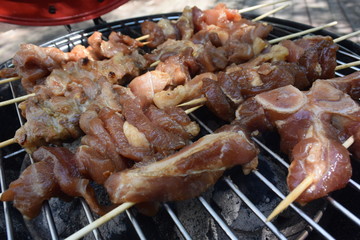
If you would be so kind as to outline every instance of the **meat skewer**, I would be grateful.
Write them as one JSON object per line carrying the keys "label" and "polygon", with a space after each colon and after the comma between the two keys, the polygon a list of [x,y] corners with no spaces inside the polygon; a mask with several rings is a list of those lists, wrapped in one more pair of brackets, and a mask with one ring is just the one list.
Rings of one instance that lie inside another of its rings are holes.
{"label": "meat skewer", "polygon": [[[335,41],[336,43],[351,37],[358,35],[360,32],[360,30],[352,33],[347,34],[336,39],[334,39],[334,43]],[[12,77],[7,79],[4,79],[0,80],[0,84],[7,83],[13,81],[18,80],[21,78],[17,76],[16,77]],[[160,61],[161,60],[158,60],[156,61],[150,65],[150,67],[154,67],[157,66]],[[147,37],[148,37],[148,35],[144,35]]]}
{"label": "meat skewer", "polygon": [[[231,144],[224,152],[224,155],[228,155],[225,161],[229,164],[233,164],[232,161],[239,162],[239,161],[244,162],[252,161],[252,159],[256,158],[257,152],[247,141],[243,142],[244,138],[241,132],[237,133],[233,132],[221,132],[211,135],[207,135],[193,144],[182,150],[175,155],[156,163],[154,164],[161,165],[167,164],[161,168],[165,171],[165,169],[179,171],[178,175],[185,170],[183,167],[177,170],[176,161],[179,165],[183,161],[187,159],[188,163],[184,165],[196,165],[200,169],[193,170],[193,173],[189,172],[186,174],[192,181],[190,176],[197,177],[210,175],[208,176],[219,175],[212,170],[208,172],[204,169],[211,169],[218,163],[222,161],[223,157],[216,157],[207,163],[200,159],[203,159],[202,154],[206,154],[205,148],[209,148],[209,144],[220,144],[219,147],[223,145],[220,143],[224,140],[224,144]],[[106,215],[98,219],[93,223],[88,225],[81,230],[66,239],[78,239],[95,228],[103,224],[133,205],[136,203],[127,201]],[[149,165],[148,167],[131,170],[124,174],[139,174],[143,177],[147,177],[156,176],[155,174],[161,170],[156,165]],[[173,177],[164,172],[163,178],[169,177],[169,180],[179,178],[187,178],[184,176],[177,176]],[[234,144],[225,139],[232,139],[237,141],[240,145]],[[237,153],[230,158],[229,154],[236,149]],[[239,155],[240,152],[244,152],[240,155],[247,158],[240,160]],[[153,173],[142,172],[146,169],[151,172],[154,168]],[[193,191],[197,192],[200,190],[193,187]],[[212,164],[209,166],[200,166],[204,164]],[[181,198],[185,197],[180,194],[176,194]],[[113,179],[117,179],[119,176],[113,176]],[[223,166],[218,170],[224,171]],[[246,153],[250,154],[246,157],[245,157]],[[173,166],[172,162],[176,164]],[[109,180],[109,185],[110,183],[112,180]],[[198,156],[193,158],[192,156]],[[154,186],[152,183],[150,186]]]}
{"label": "meat skewer", "polygon": [[[104,106],[111,104],[111,98],[114,94],[112,92],[111,85],[125,80],[124,76],[139,76],[141,69],[146,67],[146,62],[142,55],[135,53],[129,56],[119,53],[110,59],[102,61],[90,61],[85,59],[77,62],[71,62],[65,65],[63,70],[57,69],[52,72],[47,78],[43,85],[37,86],[35,96],[20,104],[19,107],[26,116],[27,121],[16,134],[17,142],[21,144],[31,152],[31,148],[37,145],[42,145],[41,141],[51,142],[79,137],[82,133],[78,127],[78,121],[80,114],[86,110],[96,98],[101,98]],[[20,137],[25,135],[25,138]],[[33,128],[29,127],[31,124]]]}
{"label": "meat skewer", "polygon": [[[200,74],[190,81],[173,89],[155,93],[154,98],[154,103],[159,107],[165,106],[178,105],[186,100],[202,97],[208,97],[207,106],[219,117],[227,121],[231,121],[234,117],[234,112],[237,106],[246,99],[261,92],[290,84],[292,84],[302,89],[310,86],[311,82],[319,78],[329,78],[334,77],[335,62],[337,47],[330,37],[314,36],[296,40],[292,42],[288,40],[278,45],[274,45],[264,53],[258,55],[248,62],[242,64],[229,66],[222,72],[216,74]],[[203,102],[203,98],[197,101]]]}
{"label": "meat skewer", "polygon": [[[134,45],[131,41],[139,42],[141,40],[147,39],[151,36],[148,34],[132,40],[127,36],[123,35],[117,35],[113,33],[109,36],[110,42],[101,41],[101,33],[95,32],[89,39],[90,47],[86,48],[79,45],[74,48],[71,53],[63,53],[57,49],[49,48],[38,48],[30,44],[26,45],[22,45],[22,50],[24,54],[32,54],[29,52],[34,51],[35,53],[31,56],[30,63],[34,65],[36,59],[40,60],[48,54],[48,58],[43,60],[47,61],[47,63],[38,67],[40,69],[33,69],[33,72],[28,75],[25,70],[25,77],[32,81],[33,81],[31,74],[33,74],[35,78],[42,77],[47,74],[46,69],[51,70],[68,61],[78,60],[79,57],[87,56],[91,59],[96,59],[105,57],[109,57],[105,51],[112,50],[110,51],[116,50],[110,48],[118,48],[119,43],[124,45]],[[7,76],[13,75],[15,70],[21,73],[23,72],[19,64],[26,65],[28,60],[23,60],[20,53],[15,55],[14,59],[15,69],[4,69],[0,71],[0,75]],[[193,31],[191,24],[187,23],[184,27],[182,23],[180,23],[175,27],[180,28],[176,31]],[[189,14],[185,8],[183,15],[178,21],[187,21],[192,20],[192,16],[185,16]],[[151,42],[151,41],[142,43],[138,46],[142,46]],[[27,86],[26,89],[31,91],[31,86]],[[6,78],[3,82],[9,82]],[[172,23],[168,22],[169,28]],[[32,66],[32,68],[36,68],[38,66]],[[188,26],[189,30],[185,30]],[[122,49],[127,51],[130,49]],[[186,18],[190,18],[190,19],[186,20]]]}
{"label": "meat skewer", "polygon": [[[133,81],[130,85],[131,87],[132,84],[140,86],[144,86],[144,84],[142,83],[138,84],[137,81],[133,80]],[[5,145],[7,143],[11,143],[11,141],[7,141],[6,143],[5,141]],[[140,92],[140,95],[142,95],[142,92]],[[151,95],[153,94],[152,92]],[[161,69],[161,66],[160,67]],[[149,73],[150,75],[150,72]],[[158,100],[157,101],[158,103]]]}
{"label": "meat skewer", "polygon": [[[52,197],[60,197],[64,194],[74,197],[83,196],[89,204],[94,212],[103,215],[107,210],[98,204],[89,181],[91,180],[102,185],[110,175],[131,166],[137,161],[141,166],[165,157],[189,143],[190,139],[198,134],[199,128],[180,108],[161,110],[153,106],[146,109],[141,109],[139,100],[135,98],[128,88],[117,86],[113,86],[119,97],[119,108],[122,112],[105,107],[98,109],[94,108],[83,113],[80,119],[80,126],[86,135],[81,140],[81,144],[74,153],[65,148],[57,147],[41,147],[32,154],[35,163],[31,165],[23,172],[18,180],[14,181],[1,197],[2,201],[14,201],[14,205],[25,217],[34,218],[40,210],[42,202]],[[41,191],[33,191],[34,188],[44,189]]]}
{"label": "meat skewer", "polygon": [[[93,229],[101,225],[107,221],[108,221],[107,218],[101,218],[97,220],[96,223],[88,225],[78,232],[77,232],[68,238],[69,239],[75,239],[79,237],[83,236]],[[333,81],[335,85],[338,84],[338,86],[341,86],[341,88],[346,89],[346,83],[341,83],[341,81],[337,81],[337,79],[336,79]],[[132,202],[127,202],[120,206],[119,208],[127,207],[128,206],[130,207],[134,205],[136,203]],[[351,145],[351,142],[352,137],[349,138],[351,139],[344,142],[344,147],[347,148],[349,144]],[[307,178],[303,185],[307,185],[311,184],[312,180],[311,178]],[[122,212],[120,211],[116,212],[118,213]],[[121,196],[120,193],[119,196]],[[350,142],[350,143],[346,143],[349,142]]]}
{"label": "meat skewer", "polygon": [[[102,40],[102,34],[99,32],[95,32],[90,36],[88,37],[90,46],[86,48],[81,45],[75,46],[72,51],[66,53],[54,47],[47,47],[43,48],[30,44],[22,44],[19,51],[13,56],[15,68],[1,69],[0,74],[4,76],[12,75],[16,72],[18,76],[15,76],[8,79],[0,80],[0,84],[21,79],[23,75],[24,80],[22,80],[24,88],[30,93],[33,89],[34,85],[40,83],[42,78],[46,77],[53,69],[61,68],[61,66],[71,61],[77,61],[82,58],[88,58],[91,60],[100,60],[105,58],[109,58],[116,53],[121,51],[128,55],[138,47],[143,46],[147,43],[139,41],[149,37],[149,34],[136,39],[133,39],[128,36],[113,32],[109,37],[109,41]],[[30,67],[30,70],[25,69]]]}
{"label": "meat skewer", "polygon": [[[302,92],[291,86],[281,88],[260,94],[249,100],[239,107],[237,114],[238,123],[251,131],[257,129],[263,130],[277,128],[281,137],[281,149],[290,155],[292,162],[289,169],[289,174],[287,179],[290,190],[295,189],[306,177],[307,181],[302,186],[307,190],[301,193],[297,201],[304,203],[324,196],[333,191],[344,187],[350,179],[351,169],[349,153],[345,148],[350,146],[349,150],[356,158],[360,158],[359,147],[360,107],[353,99],[357,100],[359,96],[357,90],[359,86],[360,73],[356,72],[345,77],[326,80],[318,80],[308,92]],[[286,98],[286,102],[281,100]]]}
{"label": "meat skewer", "polygon": [[[33,94],[30,94],[20,97],[12,99],[12,100],[0,102],[0,106],[3,106],[8,105],[14,103],[23,101],[33,96]],[[152,67],[156,66],[159,62],[160,61],[157,61],[150,65],[150,67]],[[316,31],[320,29],[317,28],[313,28],[315,32]],[[309,31],[305,32],[299,35],[310,33],[308,32]],[[323,26],[321,27],[328,27],[325,25]],[[336,38],[334,41],[335,42]],[[319,28],[321,28],[320,26]],[[311,28],[310,30],[312,30]],[[298,34],[297,36],[299,36]],[[274,40],[276,40],[275,38]]]}
{"label": "meat skewer", "polygon": [[[289,206],[291,204],[311,185],[314,181],[314,177],[311,175],[307,177],[303,180],[303,181],[284,198],[273,211],[267,218],[266,221],[270,222],[273,219]],[[342,144],[345,148],[349,148],[353,143],[354,141],[354,137],[352,136]]]}
{"label": "meat skewer", "polygon": [[[7,141],[4,143],[10,143],[12,141]],[[190,109],[189,111],[191,111]],[[3,144],[2,145],[3,147]]]}
{"label": "meat skewer", "polygon": [[[201,97],[188,101],[189,102],[184,102],[180,104],[179,104],[175,106],[182,107],[191,106],[200,104],[202,107],[205,102],[206,104],[207,98],[205,97]],[[342,70],[346,68],[352,67],[360,65],[360,61],[355,61],[353,62],[336,66],[335,69],[335,71]]]}

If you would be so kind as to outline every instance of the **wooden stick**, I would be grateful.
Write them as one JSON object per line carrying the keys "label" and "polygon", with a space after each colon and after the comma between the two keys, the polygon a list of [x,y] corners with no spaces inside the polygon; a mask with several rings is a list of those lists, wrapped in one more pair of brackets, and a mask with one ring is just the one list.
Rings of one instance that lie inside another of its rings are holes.
{"label": "wooden stick", "polygon": [[312,28],[307,30],[292,34],[282,37],[271,40],[268,42],[271,44],[277,43],[283,40],[285,40],[300,36],[310,33],[315,32],[322,29],[333,26],[337,24],[337,21],[335,21],[321,26]]}
{"label": "wooden stick", "polygon": [[263,7],[274,5],[276,5],[276,4],[288,1],[289,0],[282,0],[278,1],[269,3],[261,4],[254,6],[242,9],[238,11],[240,14],[246,12],[252,11]]}
{"label": "wooden stick", "polygon": [[150,65],[150,67],[154,67],[158,65],[158,64],[162,61],[158,60],[156,61]]}
{"label": "wooden stick", "polygon": [[336,66],[335,71],[344,69],[346,68],[355,66],[360,65],[360,61],[355,61],[350,63],[349,63]]}
{"label": "wooden stick", "polygon": [[35,96],[35,93],[32,93],[30,94],[16,98],[8,100],[1,102],[0,103],[0,107],[8,105],[14,103],[20,102],[25,100],[31,97]]}
{"label": "wooden stick", "polygon": [[207,101],[207,98],[205,97],[201,97],[203,98],[199,98],[191,100],[187,102],[182,103],[178,105],[177,106],[177,107],[188,106],[197,104],[201,104]]}
{"label": "wooden stick", "polygon": [[352,136],[348,138],[342,145],[347,149],[353,144],[355,140],[354,141],[354,136]]}
{"label": "wooden stick", "polygon": [[277,12],[285,8],[290,6],[291,4],[292,3],[287,3],[289,4],[286,4],[270,11],[257,17],[251,20],[254,22],[258,21],[264,18]]}
{"label": "wooden stick", "polygon": [[108,213],[99,218],[93,222],[84,227],[67,238],[64,240],[73,240],[78,239],[84,236],[96,228],[97,228],[115,217],[126,210],[135,205],[135,203],[131,202],[127,202],[122,204]]}
{"label": "wooden stick", "polygon": [[[312,184],[314,179],[313,179],[312,175],[310,175],[303,180],[287,197],[283,199],[280,203],[273,211],[266,220],[266,221],[270,221],[279,214],[293,202]],[[351,136],[342,144],[345,148],[349,148],[354,142],[354,138],[355,137]]]}
{"label": "wooden stick", "polygon": [[144,40],[149,38],[151,36],[148,34],[143,36],[142,36],[135,39],[135,40],[140,41]]}
{"label": "wooden stick", "polygon": [[283,199],[280,203],[273,211],[266,220],[266,221],[270,221],[279,214],[285,209],[299,197],[313,182],[314,180],[313,176],[309,175],[311,176],[306,177],[287,197]]}
{"label": "wooden stick", "polygon": [[192,108],[190,108],[186,110],[185,111],[186,114],[189,114],[193,112],[203,106],[204,105],[199,105],[197,106],[196,106]]}
{"label": "wooden stick", "polygon": [[0,80],[0,84],[9,83],[7,82],[15,81],[21,79],[21,77],[17,76],[15,77],[13,77]]}
{"label": "wooden stick", "polygon": [[346,39],[357,35],[360,34],[360,30],[357,31],[352,33],[350,33],[340,37],[333,40],[336,44],[337,43]]}
{"label": "wooden stick", "polygon": [[5,141],[1,142],[0,143],[0,148],[2,148],[12,144],[16,143],[16,142],[15,138],[12,138]]}

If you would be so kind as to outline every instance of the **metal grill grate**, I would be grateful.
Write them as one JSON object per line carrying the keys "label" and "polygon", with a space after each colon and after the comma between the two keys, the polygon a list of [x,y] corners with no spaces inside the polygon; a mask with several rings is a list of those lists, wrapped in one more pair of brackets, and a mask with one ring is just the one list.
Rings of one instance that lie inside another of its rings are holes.
{"label": "metal grill grate", "polygon": [[[319,235],[326,239],[334,239],[344,233],[335,233],[325,224],[320,224],[319,219],[332,220],[324,210],[331,207],[336,210],[336,215],[345,220],[341,221],[358,234],[360,228],[359,207],[355,208],[355,204],[342,203],[345,197],[341,196],[344,191],[350,192],[346,196],[351,196],[354,202],[359,202],[359,193],[360,189],[358,163],[354,161],[354,174],[346,189],[323,199],[315,201],[315,209],[302,208],[292,204],[286,214],[296,221],[304,222],[301,229],[291,233],[287,232],[288,225],[282,223],[288,219],[266,222],[266,217],[273,208],[272,206],[264,212],[262,205],[267,204],[277,204],[286,195],[286,188],[278,182],[284,183],[288,164],[280,155],[274,140],[274,136],[266,137],[262,139],[253,139],[262,149],[260,157],[259,169],[246,176],[239,173],[242,169],[237,168],[227,171],[225,175],[213,189],[194,200],[189,201],[191,206],[199,204],[204,212],[209,215],[212,222],[218,230],[216,237],[208,234],[208,238],[221,238],[225,236],[231,239],[237,239],[242,236],[236,226],[236,220],[230,221],[215,198],[224,191],[231,192],[229,196],[236,196],[236,201],[241,201],[240,213],[249,213],[250,218],[258,218],[260,229],[252,233],[246,233],[249,239],[257,239],[261,237],[285,239],[304,239],[313,229]],[[72,33],[42,45],[45,46],[54,46],[64,51],[68,51],[77,44],[87,45],[86,38],[96,31],[102,32],[105,36],[112,31],[118,31],[136,37],[140,37],[139,24],[145,20],[157,21],[162,18],[178,19],[179,13],[158,15],[116,22]],[[0,161],[0,175],[1,191],[5,190],[11,180],[17,177],[23,164],[24,151],[17,146],[10,146],[3,149]],[[22,236],[29,236],[26,232],[19,236],[17,229],[27,231],[25,227],[17,226],[24,224],[19,213],[12,208],[11,203],[3,202],[1,234],[8,239],[16,239]],[[168,215],[164,217],[173,222],[171,226],[175,226],[177,233],[185,239],[195,238],[191,227],[175,203],[164,203],[162,210]],[[0,109],[1,116],[6,116],[1,119],[1,129],[3,140],[13,137],[14,132],[23,122],[18,109],[16,105]],[[156,237],[146,229],[143,218],[131,209],[126,212],[128,225],[133,227],[126,231],[132,231],[129,238],[136,236],[141,239],[162,238],[166,239],[170,235],[159,232]],[[274,29],[269,38],[275,38],[306,29],[308,26],[297,23],[267,17],[266,21],[274,25]],[[42,214],[47,226],[43,227],[47,233],[44,238],[58,239],[62,237],[50,203],[45,203]],[[342,41],[338,54],[338,64],[348,63],[360,59],[360,47],[349,41]],[[223,123],[215,120],[206,109],[202,109],[195,114],[191,114],[192,118],[198,122],[202,128],[202,135],[211,133]],[[8,99],[24,94],[18,83],[11,83],[0,88],[1,96]],[[93,215],[84,200],[80,199],[79,201],[88,223],[93,221]],[[88,238],[97,239],[105,239],[97,228]],[[353,67],[336,73],[339,77],[360,69]],[[278,176],[271,171],[275,168],[284,173],[284,176]],[[316,34],[337,36],[325,31],[320,31]],[[0,66],[0,68],[12,66],[10,60]],[[158,231],[168,232],[173,230],[160,227]],[[18,117],[19,125],[12,120]],[[73,225],[71,221],[66,225]],[[356,238],[360,236],[351,235]],[[254,17],[248,14],[249,18]],[[256,188],[261,188],[262,192]],[[186,218],[191,218],[188,214]]]}

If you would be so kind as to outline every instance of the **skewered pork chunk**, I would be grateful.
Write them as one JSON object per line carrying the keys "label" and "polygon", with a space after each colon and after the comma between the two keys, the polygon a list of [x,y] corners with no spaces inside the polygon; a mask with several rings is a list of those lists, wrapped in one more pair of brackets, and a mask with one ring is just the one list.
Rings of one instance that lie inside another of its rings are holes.
{"label": "skewered pork chunk", "polygon": [[94,61],[112,58],[118,53],[123,53],[123,55],[130,55],[137,50],[138,47],[142,46],[142,43],[120,33],[114,32],[110,34],[108,41],[102,40],[102,34],[99,32],[95,32],[88,38],[89,47],[85,48],[84,46],[80,45],[75,46],[70,52],[66,53],[54,47],[41,47],[31,44],[21,44],[18,52],[13,56],[13,63],[15,67],[11,72],[6,69],[2,70],[0,74],[3,77],[9,77],[15,74],[21,77],[23,87],[29,92],[33,92],[34,85],[35,86],[43,83],[48,75],[55,69],[62,69],[63,66],[69,62],[76,62],[82,59],[88,59]]}
{"label": "skewered pork chunk", "polygon": [[150,71],[144,74],[133,79],[128,86],[132,91],[140,100],[142,106],[147,106],[153,103],[153,99],[156,94],[161,91],[165,89],[171,88],[175,86],[181,85],[187,82],[191,79],[191,75],[198,71],[198,66],[194,58],[190,55],[188,55],[192,53],[184,53],[184,54],[172,56],[168,58],[163,62],[160,62],[154,71]]}
{"label": "skewered pork chunk", "polygon": [[182,149],[177,153],[157,162],[144,166],[127,170],[111,175],[106,182],[105,186],[110,196],[111,201],[115,203],[132,202],[161,201],[171,201],[188,199],[199,195],[216,182],[227,168],[230,168],[236,165],[242,165],[250,162],[257,158],[258,150],[249,140],[242,131],[232,132],[226,131],[205,136],[194,143]]}
{"label": "skewered pork chunk", "polygon": [[165,90],[155,93],[153,99],[154,104],[159,108],[162,109],[166,107],[175,106],[179,104],[188,100],[195,99],[201,96],[202,93],[203,81],[205,78],[212,79],[217,79],[217,75],[213,73],[207,72],[209,73],[203,73],[196,76],[192,79],[183,85],[179,85],[171,90]]}
{"label": "skewered pork chunk", "polygon": [[311,83],[318,79],[326,79],[335,77],[335,72],[334,70],[337,64],[335,60],[336,58],[336,53],[339,47],[335,44],[330,36],[306,36],[302,38],[294,41],[286,40],[281,42],[280,45],[285,46],[289,50],[289,54],[287,58],[288,62],[295,62],[304,67],[306,71],[306,75],[308,79]]}
{"label": "skewered pork chunk", "polygon": [[143,35],[149,35],[148,41],[151,42],[147,45],[152,48],[155,48],[169,39],[185,40],[189,40],[192,36],[194,32],[193,20],[192,15],[192,10],[190,7],[186,7],[183,11],[181,16],[175,21],[171,21],[167,19],[162,19],[157,23],[149,21],[144,21],[141,25],[141,30]]}
{"label": "skewered pork chunk", "polygon": [[46,79],[43,85],[39,85],[34,88],[36,95],[18,105],[27,121],[16,133],[15,138],[17,142],[30,152],[38,147],[47,143],[56,143],[60,141],[65,141],[77,138],[82,135],[81,131],[78,124],[80,115],[96,100],[98,105],[107,106],[111,108],[118,108],[117,104],[113,102],[114,96],[111,85],[117,83],[123,83],[127,76],[137,76],[145,66],[144,58],[135,52],[131,55],[125,55],[119,53],[109,60],[97,61],[92,61],[85,59],[75,62],[70,62],[64,65],[62,69],[55,69]]}
{"label": "skewered pork chunk", "polygon": [[195,7],[191,8],[185,8],[181,17],[174,23],[170,23],[170,21],[162,20],[158,24],[146,21],[142,25],[143,34],[150,34],[151,43],[149,47],[157,47],[151,54],[147,54],[146,58],[152,62],[159,60],[165,60],[168,56],[179,54],[189,47],[193,49],[193,55],[197,60],[201,66],[202,72],[220,70],[224,69],[229,63],[241,63],[250,59],[261,52],[267,45],[262,39],[266,38],[273,27],[262,23],[257,23],[241,18],[240,14],[235,10],[227,9],[224,4],[219,4],[213,9],[202,11]]}
{"label": "skewered pork chunk", "polygon": [[[345,187],[351,176],[351,167],[349,153],[340,143],[352,135],[355,139],[354,146],[358,147],[360,141],[358,133],[360,129],[360,106],[347,93],[351,93],[351,86],[359,84],[360,74],[357,72],[346,77],[327,80],[317,80],[309,91],[303,92],[292,86],[287,86],[263,93],[247,100],[239,108],[236,114],[238,123],[250,131],[256,130],[260,125],[263,131],[275,127],[281,136],[281,149],[290,156],[291,163],[287,180],[290,191],[294,189],[304,178],[310,175],[314,177],[314,181],[306,191],[298,198],[298,202],[307,202],[324,196],[335,190]],[[354,148],[349,149],[358,159],[360,153]],[[259,109],[254,112],[250,109]]]}
{"label": "skewered pork chunk", "polygon": [[33,155],[34,160],[37,162],[29,166],[20,176],[17,180],[11,183],[9,189],[4,192],[1,196],[1,201],[13,201],[16,208],[27,218],[34,218],[39,214],[43,202],[53,197],[83,197],[87,202],[93,211],[98,214],[103,214],[109,210],[105,207],[100,206],[96,200],[95,193],[91,186],[89,185],[90,181],[81,177],[75,163],[73,154],[67,148],[56,148],[40,147]]}
{"label": "skewered pork chunk", "polygon": [[[173,89],[165,90],[155,94],[154,99],[155,104],[161,108],[166,101],[166,106],[176,105],[187,100],[194,99],[203,96],[208,97],[207,105],[219,117],[227,121],[233,120],[235,108],[246,99],[264,91],[291,84],[302,90],[307,89],[317,77],[330,78],[334,76],[334,71],[336,64],[336,51],[338,48],[333,42],[330,37],[314,36],[302,38],[293,42],[287,40],[279,44],[267,49],[246,63],[228,66],[224,71],[217,73],[216,77],[209,76],[213,81],[207,80],[207,85],[203,85],[202,79],[205,79],[204,74],[200,79],[196,77],[196,81],[190,81]],[[207,87],[210,83],[211,87]],[[214,95],[216,91],[218,95]]]}
{"label": "skewered pork chunk", "polygon": [[[187,144],[199,131],[199,126],[191,120],[183,110],[178,108],[167,108],[160,110],[152,105],[146,109],[140,108],[139,102],[129,89],[121,86],[113,86],[107,82],[103,82],[110,85],[113,94],[118,94],[108,99],[110,103],[103,105],[93,103],[86,112],[81,114],[79,126],[86,135],[81,140],[81,145],[72,153],[67,148],[53,147],[41,147],[32,154],[36,163],[29,166],[1,197],[1,201],[14,201],[14,206],[20,210],[27,218],[34,218],[39,212],[43,201],[55,197],[75,197],[80,196],[84,197],[94,211],[99,214],[105,213],[109,209],[98,205],[94,192],[88,182],[93,181],[99,184],[103,184],[111,174],[121,171],[131,166],[142,166],[161,159]],[[100,102],[100,98],[105,96],[99,95],[96,101]],[[133,160],[138,162],[134,164]]]}
{"label": "skewered pork chunk", "polygon": [[[95,110],[89,110],[82,114],[80,121],[80,127],[86,135],[81,140],[82,145],[77,150],[76,155],[77,165],[81,174],[86,177],[91,179],[102,185],[111,173],[120,171],[133,165],[130,160],[138,162],[153,162],[175,151],[179,146],[176,141],[184,146],[195,136],[199,133],[199,126],[190,120],[183,110],[174,108],[168,108],[163,110],[159,109],[152,105],[148,109],[142,110],[137,103],[130,103],[125,100],[122,103],[121,112],[105,107]],[[123,87],[118,87],[123,89],[120,98],[134,97]],[[173,141],[174,143],[167,143],[163,145],[159,153],[158,142],[163,140]],[[130,107],[134,113],[131,118],[127,118]],[[150,131],[158,131],[158,136],[154,137],[155,133],[147,133]],[[137,124],[133,124],[136,117]],[[144,134],[142,129],[147,129]],[[143,124],[138,128],[138,124]]]}
{"label": "skewered pork chunk", "polygon": [[144,134],[146,138],[151,144],[155,151],[166,156],[183,147],[188,143],[188,139],[185,139],[175,133],[167,131],[155,123],[154,123],[146,116],[141,107],[140,102],[138,98],[132,94],[129,88],[121,87],[120,86],[116,89],[120,96],[120,103],[122,106],[122,113],[128,123],[136,127],[140,132]]}
{"label": "skewered pork chunk", "polygon": [[[338,48],[333,42],[330,37],[309,37],[299,40],[293,45],[286,47],[282,44],[272,46],[269,51],[259,55],[255,58],[244,64],[230,66],[223,72],[218,73],[218,81],[213,81],[211,88],[204,86],[203,91],[208,100],[206,104],[216,115],[226,121],[230,121],[234,119],[234,114],[236,107],[246,99],[262,92],[288,85],[293,85],[302,90],[307,89],[318,77],[327,78],[333,77],[336,64],[336,51]],[[212,91],[217,88],[217,95]],[[290,58],[291,62],[285,61]]]}

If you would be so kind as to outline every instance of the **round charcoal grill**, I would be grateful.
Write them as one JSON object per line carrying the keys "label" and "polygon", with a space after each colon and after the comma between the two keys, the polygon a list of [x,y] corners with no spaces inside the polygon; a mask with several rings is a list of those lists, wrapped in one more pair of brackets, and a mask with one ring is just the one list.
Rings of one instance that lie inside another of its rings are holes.
{"label": "round charcoal grill", "polygon": [[[285,157],[279,151],[279,137],[275,134],[266,134],[254,139],[262,150],[259,157],[259,169],[246,176],[242,174],[241,168],[237,167],[227,171],[222,179],[213,187],[196,199],[179,202],[164,203],[155,217],[146,217],[138,213],[135,208],[128,210],[114,219],[88,234],[84,239],[228,239],[305,239],[303,238],[316,239],[320,237],[327,239],[360,239],[360,204],[360,163],[353,159],[353,175],[346,188],[338,191],[325,198],[314,201],[303,207],[293,204],[270,224],[264,220],[287,193],[286,179],[288,164]],[[70,202],[66,202],[56,199],[52,199],[44,204],[42,214],[32,220],[24,220],[19,212],[12,207],[12,203],[3,202],[0,214],[0,239],[58,239],[65,238],[93,221],[94,217],[83,199],[75,199]],[[56,47],[64,51],[68,51],[78,44],[87,45],[87,38],[95,31],[101,31],[105,37],[112,31],[119,31],[133,37],[141,36],[139,24],[145,20],[157,21],[162,18],[177,19],[181,13],[149,16],[110,23],[75,32],[41,45]],[[17,178],[21,171],[32,161],[17,144],[1,149],[0,170],[0,180],[2,191],[6,189],[9,183]],[[0,108],[1,118],[1,141],[12,138],[15,132],[24,122],[15,104]],[[265,21],[273,25],[274,29],[269,38],[275,38],[310,28],[310,26],[274,18],[266,18]],[[190,115],[201,125],[201,133],[199,137],[210,133],[224,124],[210,113],[205,107]],[[338,63],[341,64],[360,60],[360,47],[351,41],[341,41],[338,53]],[[18,81],[0,86],[1,101],[17,97],[26,94]],[[339,76],[346,75],[359,69],[354,67],[335,73]],[[337,36],[329,32],[322,30],[313,34]],[[11,60],[1,64],[0,68],[11,67]],[[244,15],[248,18],[255,17],[251,15]]]}

